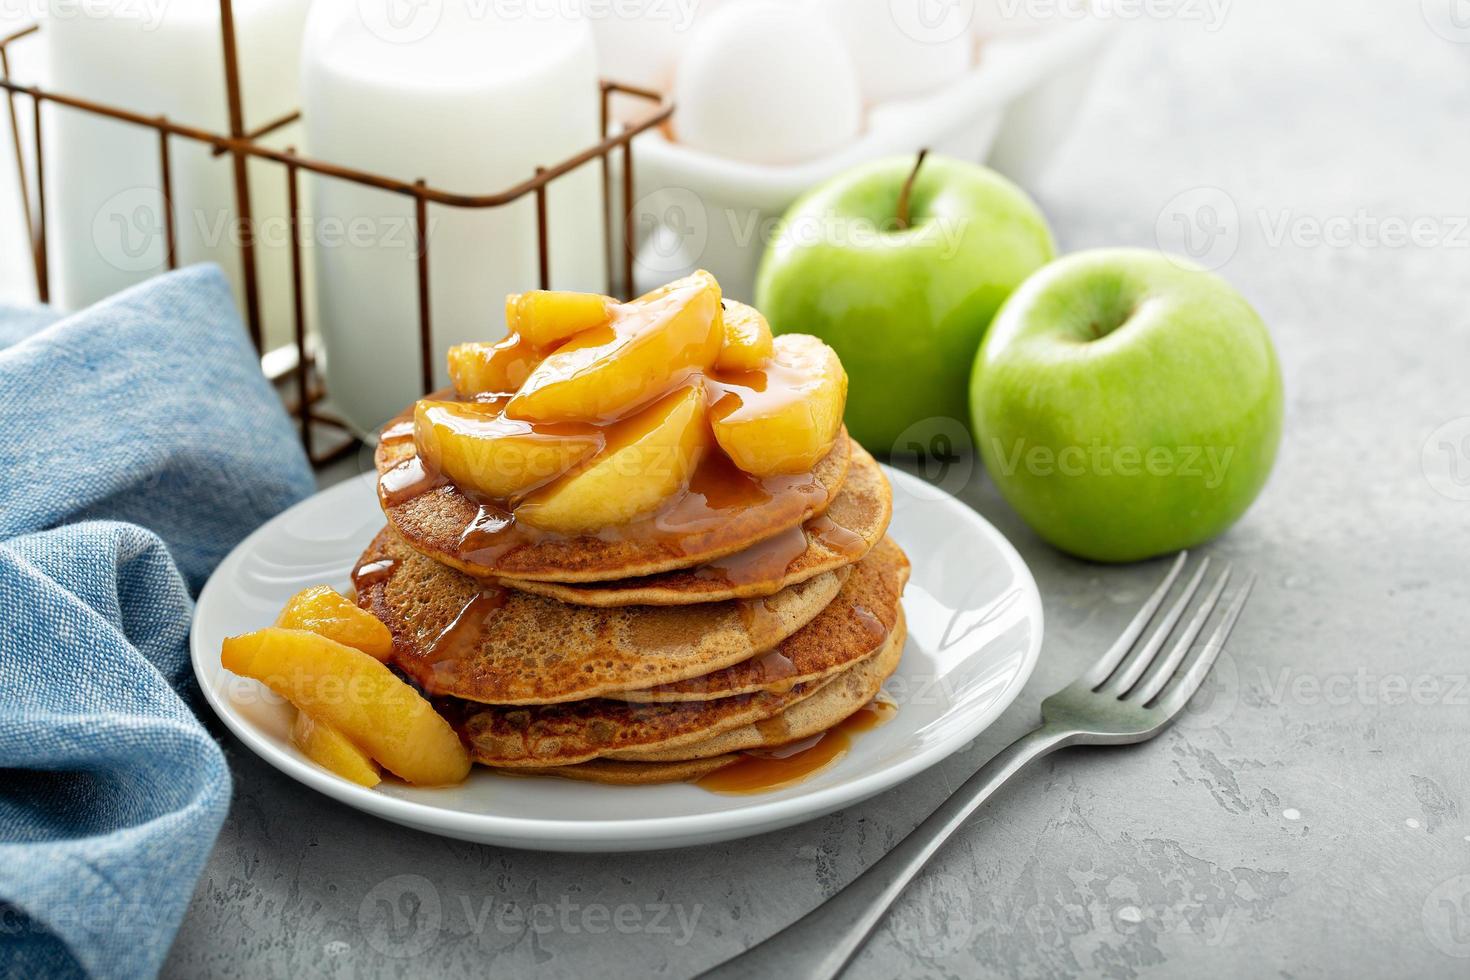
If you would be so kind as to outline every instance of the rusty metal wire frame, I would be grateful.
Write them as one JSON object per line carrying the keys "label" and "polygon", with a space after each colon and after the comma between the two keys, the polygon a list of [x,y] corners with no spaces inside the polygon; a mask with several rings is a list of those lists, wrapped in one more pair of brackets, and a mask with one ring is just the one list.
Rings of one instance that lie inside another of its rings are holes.
{"label": "rusty metal wire frame", "polygon": [[[350,437],[323,453],[314,452],[313,424],[322,424],[348,433],[345,423],[314,409],[324,397],[307,347],[302,287],[299,174],[305,171],[411,197],[414,201],[417,260],[416,265],[421,381],[426,395],[434,388],[433,339],[429,294],[428,205],[468,209],[501,208],[531,194],[535,199],[539,286],[550,289],[547,207],[548,184],[596,159],[601,161],[607,278],[611,289],[615,278],[614,200],[611,155],[622,150],[622,282],[614,291],[626,298],[631,294],[634,259],[633,221],[633,138],[668,121],[675,108],[658,92],[605,80],[600,83],[600,141],[563,161],[537,168],[531,177],[503,191],[485,194],[463,194],[430,187],[424,180],[404,181],[299,155],[292,146],[280,151],[260,144],[261,139],[300,118],[299,110],[246,131],[231,0],[219,0],[229,134],[223,134],[122,108],[17,82],[10,76],[9,49],[15,42],[38,33],[40,25],[30,25],[0,39],[0,88],[5,89],[26,229],[31,243],[37,295],[42,303],[50,300],[41,106],[49,103],[153,130],[157,134],[167,269],[176,269],[177,253],[169,140],[176,138],[208,144],[215,156],[231,155],[238,225],[246,324],[258,352],[262,341],[247,161],[252,157],[282,165],[287,183],[291,248],[292,316],[296,351],[295,398],[289,409],[299,419],[302,443],[315,465],[324,465],[353,451],[356,442]],[[620,94],[655,104],[648,115],[612,135],[611,100]],[[34,180],[27,173],[17,96],[32,100]]]}

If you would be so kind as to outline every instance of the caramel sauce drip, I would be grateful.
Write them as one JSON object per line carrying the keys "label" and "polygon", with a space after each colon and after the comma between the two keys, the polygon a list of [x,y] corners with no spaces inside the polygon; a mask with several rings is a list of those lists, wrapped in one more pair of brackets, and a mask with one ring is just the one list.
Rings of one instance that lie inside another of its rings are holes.
{"label": "caramel sauce drip", "polygon": [[863,536],[838,524],[826,513],[806,523],[805,529],[812,539],[834,553],[850,560],[855,561],[863,556],[868,548],[868,543]]}
{"label": "caramel sauce drip", "polygon": [[382,429],[379,435],[379,442],[389,444],[397,444],[412,440],[414,433],[414,422],[413,417],[400,415]]}
{"label": "caramel sauce drip", "polygon": [[880,618],[868,607],[861,605],[855,605],[852,610],[853,617],[867,635],[868,643],[867,649],[874,650],[888,639],[890,631]]}
{"label": "caramel sauce drip", "polygon": [[352,577],[353,587],[359,595],[367,588],[388,580],[396,569],[398,564],[397,560],[392,558],[384,558],[378,560],[362,563],[353,570]]}
{"label": "caramel sauce drip", "polygon": [[739,372],[709,373],[707,378],[712,416],[722,421],[737,422],[766,415],[789,397],[789,392],[811,387],[813,381],[789,367],[773,363],[763,369]]}
{"label": "caramel sauce drip", "polygon": [[778,647],[758,657],[753,665],[759,671],[761,682],[771,686],[766,689],[778,693],[785,693],[795,686],[798,670],[795,662]]}
{"label": "caramel sauce drip", "polygon": [[[658,510],[624,525],[602,529],[598,538],[652,540],[678,554],[687,538],[717,529],[743,511],[775,502],[779,513],[806,513],[826,499],[827,491],[811,472],[758,478],[739,469],[710,439],[711,447],[694,471],[686,489],[665,502]],[[803,382],[796,372],[774,364],[767,370],[723,374],[695,369],[675,371],[661,397],[684,385],[703,384],[714,417],[765,412],[768,402]],[[517,500],[487,500],[460,486],[459,491],[480,506],[477,515],[462,532],[458,558],[487,567],[515,548],[547,541],[567,540],[567,536],[534,528],[514,520]],[[806,550],[807,542],[799,527],[745,553],[713,564],[708,572],[736,586],[781,575],[788,564]],[[605,352],[663,314],[659,303],[673,303],[674,297],[641,304],[639,315],[617,317],[609,324],[582,332],[557,351]],[[416,455],[382,474],[379,494],[385,507],[396,507],[447,483]],[[552,440],[595,431],[602,440],[603,452],[619,445],[619,424],[649,405],[652,400],[631,407],[617,418],[600,418],[574,423],[550,423],[516,420],[532,434]],[[495,391],[466,400],[447,390],[430,396],[433,400],[471,402],[485,407],[488,415],[503,411],[511,395]],[[387,444],[413,440],[413,409],[389,423],[379,437]],[[540,359],[523,338],[514,335],[499,346],[523,354],[528,362]],[[558,474],[537,485],[542,487],[567,474]]]}
{"label": "caramel sauce drip", "polygon": [[[793,513],[806,512],[826,498],[827,490],[811,473],[758,477],[742,472],[723,454],[712,451],[699,463],[685,491],[670,498],[656,511],[627,524],[604,528],[596,537],[610,541],[634,539],[654,542],[678,554],[698,535],[715,531],[747,509],[783,498],[783,509]],[[540,529],[516,520],[511,502],[478,499],[461,488],[461,492],[477,503],[477,514],[466,524],[458,540],[459,557],[472,564],[493,567],[501,557],[518,548],[543,542],[569,540],[568,536]],[[709,573],[735,585],[761,581],[780,574],[807,549],[806,537],[799,525],[765,543],[715,563]],[[390,508],[446,484],[443,479],[428,472],[417,455],[385,473],[380,482],[381,499]]]}
{"label": "caramel sauce drip", "polygon": [[788,529],[772,538],[729,556],[708,562],[697,569],[696,574],[699,578],[716,580],[728,586],[740,586],[782,578],[795,560],[805,553],[808,547],[807,535],[803,527],[799,525]]}
{"label": "caramel sauce drip", "polygon": [[518,530],[513,514],[499,505],[491,503],[481,503],[475,516],[460,535],[459,544],[460,552],[480,564],[490,565],[511,547],[522,542],[518,541],[514,532]]}
{"label": "caramel sauce drip", "polygon": [[[695,784],[711,792],[726,794],[749,794],[774,790],[794,785],[833,765],[850,750],[855,735],[882,725],[896,714],[897,706],[881,695],[835,726],[812,737],[775,748],[744,752],[738,761],[699,778]],[[771,734],[780,734],[773,726],[780,721],[779,717],[757,727],[772,725]]]}
{"label": "caramel sauce drip", "polygon": [[505,590],[492,586],[485,586],[471,597],[451,622],[434,640],[425,653],[424,662],[437,674],[454,673],[464,661],[473,656],[479,648],[486,621],[507,602]]}
{"label": "caramel sauce drip", "polygon": [[445,483],[442,477],[429,471],[420,457],[416,455],[393,467],[380,477],[379,488],[382,502],[390,508],[404,504]]}
{"label": "caramel sauce drip", "polygon": [[753,635],[763,635],[776,630],[780,625],[780,617],[773,609],[769,598],[758,598],[737,600],[737,609],[743,626],[747,632]]}

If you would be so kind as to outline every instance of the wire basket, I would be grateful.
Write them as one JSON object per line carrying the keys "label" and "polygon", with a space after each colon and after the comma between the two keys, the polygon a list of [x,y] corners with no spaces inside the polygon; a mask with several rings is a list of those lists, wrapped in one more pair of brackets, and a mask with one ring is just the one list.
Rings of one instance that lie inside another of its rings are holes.
{"label": "wire basket", "polygon": [[[633,138],[669,120],[674,106],[658,92],[603,79],[600,83],[600,141],[561,161],[539,167],[522,182],[489,194],[462,194],[430,186],[424,180],[406,181],[302,156],[292,147],[279,150],[261,144],[262,138],[300,119],[299,109],[252,130],[246,130],[231,0],[219,0],[228,133],[220,133],[19,82],[11,78],[9,48],[40,31],[34,23],[0,39],[0,86],[6,93],[23,211],[32,251],[37,296],[42,303],[50,300],[42,107],[47,103],[148,129],[156,132],[166,267],[178,267],[170,150],[171,140],[180,139],[209,145],[216,156],[231,156],[236,225],[241,229],[239,244],[245,322],[258,353],[262,345],[259,285],[257,280],[248,161],[253,158],[279,164],[286,182],[295,358],[295,396],[286,406],[298,421],[301,441],[314,465],[323,466],[352,452],[356,443],[346,423],[317,408],[326,394],[307,346],[303,292],[300,181],[301,171],[408,196],[414,203],[420,372],[425,395],[434,389],[433,325],[430,306],[428,234],[430,205],[462,209],[495,209],[534,195],[539,287],[550,288],[547,206],[548,186],[557,179],[595,161],[601,166],[607,282],[624,299],[632,294],[635,238],[630,232],[634,199]],[[611,101],[619,94],[652,104],[647,115],[612,132]],[[621,234],[615,239],[613,154],[621,150]],[[31,103],[33,166],[27,167],[20,121],[26,97]],[[318,450],[313,429],[320,424],[343,434],[326,449]],[[622,242],[621,280],[617,275],[618,240]]]}

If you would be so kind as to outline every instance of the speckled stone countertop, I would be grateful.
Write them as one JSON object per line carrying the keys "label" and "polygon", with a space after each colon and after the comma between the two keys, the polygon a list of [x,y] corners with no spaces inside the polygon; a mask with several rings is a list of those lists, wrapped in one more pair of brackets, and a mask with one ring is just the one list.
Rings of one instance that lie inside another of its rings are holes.
{"label": "speckled stone countertop", "polygon": [[[1008,788],[939,857],[853,965],[851,977],[1466,976],[1470,969],[1470,232],[1470,27],[1454,31],[1450,1],[1221,0],[1128,7],[1169,12],[1127,24],[1074,134],[1035,189],[1066,250],[1114,243],[1153,246],[1174,216],[1223,218],[1222,271],[1255,303],[1275,332],[1288,385],[1287,437],[1271,485],[1243,523],[1208,550],[1261,573],[1261,585],[1216,673],[1215,697],[1168,734],[1137,749],[1059,753]],[[1122,626],[1159,567],[1101,568],[1061,557],[1029,535],[982,479],[963,496],[1013,540],[1031,565],[1044,595],[1047,630],[1042,661],[1020,701],[971,748],[878,799],[782,833],[687,851],[597,857],[516,852],[426,836],[364,816],[291,782],[223,735],[236,781],[233,808],[166,966],[167,976],[408,976],[689,977],[796,919],[882,854],[992,753],[1034,723],[1040,698],[1069,681]],[[433,900],[401,909],[400,933],[386,933],[377,902],[402,875],[423,876]],[[1186,10],[1221,12],[1214,29]],[[1420,230],[1409,243],[1394,229],[1407,220]]]}

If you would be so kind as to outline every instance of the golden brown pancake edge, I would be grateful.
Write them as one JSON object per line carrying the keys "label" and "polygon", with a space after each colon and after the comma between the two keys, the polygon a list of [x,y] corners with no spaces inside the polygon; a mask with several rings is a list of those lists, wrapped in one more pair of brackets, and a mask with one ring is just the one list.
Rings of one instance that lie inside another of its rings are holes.
{"label": "golden brown pancake edge", "polygon": [[[708,699],[765,690],[778,691],[795,684],[807,683],[831,676],[878,652],[886,643],[902,617],[900,599],[910,571],[908,559],[891,539],[885,539],[852,569],[838,596],[811,621],[772,650],[706,675],[645,689],[620,692],[609,696],[623,700],[653,702]],[[860,637],[864,634],[872,635],[872,645],[865,649]]]}
{"label": "golden brown pancake edge", "polygon": [[[750,507],[729,519],[716,522],[696,535],[680,535],[677,543],[658,532],[656,514],[622,527],[617,535],[568,537],[549,535],[494,556],[494,564],[486,564],[461,543],[480,513],[479,505],[452,484],[439,486],[397,504],[385,500],[380,488],[380,502],[390,525],[419,552],[476,577],[583,583],[644,576],[702,564],[745,549],[823,513],[841,490],[854,445],[844,429],[832,450],[818,462],[811,475],[823,493],[807,501],[784,501],[780,514]],[[375,455],[380,477],[413,457],[413,442],[380,443]]]}
{"label": "golden brown pancake edge", "polygon": [[416,552],[390,528],[384,528],[360,557],[359,567],[386,561],[392,566],[359,586],[358,603],[387,625],[394,641],[393,663],[430,694],[486,703],[517,705],[579,701],[633,688],[648,688],[702,676],[750,659],[788,639],[831,605],[849,575],[846,569],[799,584],[772,597],[687,607],[602,609],[570,606],[537,596],[490,586],[501,605],[486,612],[482,623],[459,627],[477,634],[434,645],[487,589],[482,583]]}
{"label": "golden brown pancake edge", "polygon": [[[885,535],[892,513],[892,490],[879,464],[859,445],[853,442],[850,468],[842,487],[826,511],[802,524],[799,555],[778,555],[769,571],[758,567],[763,558],[757,553],[779,545],[785,531],[742,552],[692,568],[678,569],[650,576],[584,584],[537,582],[500,577],[501,584],[571,604],[613,607],[628,605],[678,605],[764,596],[859,559]],[[740,560],[759,572],[752,580],[733,583],[720,567]]]}

